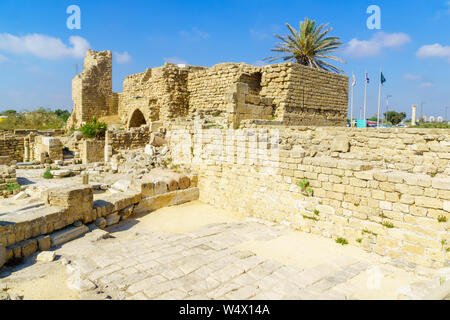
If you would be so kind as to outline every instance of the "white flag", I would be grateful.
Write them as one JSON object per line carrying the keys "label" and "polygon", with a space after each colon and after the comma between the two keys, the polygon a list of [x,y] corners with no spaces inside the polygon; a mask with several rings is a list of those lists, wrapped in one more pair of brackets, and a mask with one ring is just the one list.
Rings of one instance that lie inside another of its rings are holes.
{"label": "white flag", "polygon": [[357,83],[356,78],[353,72],[352,75],[352,87],[356,86]]}

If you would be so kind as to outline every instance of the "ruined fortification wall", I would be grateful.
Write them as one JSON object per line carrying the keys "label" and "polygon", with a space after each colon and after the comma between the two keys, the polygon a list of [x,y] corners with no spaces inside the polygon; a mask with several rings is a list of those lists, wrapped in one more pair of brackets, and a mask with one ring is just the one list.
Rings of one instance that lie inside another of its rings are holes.
{"label": "ruined fortification wall", "polygon": [[72,81],[72,97],[74,104],[73,112],[66,125],[70,128],[82,126],[80,123],[90,121],[94,117],[100,117],[117,114],[118,105],[118,96],[112,92],[112,53],[108,51],[97,52],[92,50],[88,50],[84,61],[83,70],[80,74],[76,75]]}
{"label": "ruined fortification wall", "polygon": [[[173,64],[167,63],[164,66],[147,70],[146,72],[132,75],[125,78],[124,84],[123,93],[119,94],[119,104],[118,113],[123,123],[130,127],[135,127],[152,121],[165,120],[175,117],[183,116],[187,114],[187,97],[186,84],[188,69],[180,68]],[[137,115],[134,114],[136,110],[144,116],[144,123],[138,121]]]}
{"label": "ruined fortification wall", "polygon": [[[450,132],[446,130],[355,130],[330,128],[262,129],[223,130],[215,129],[206,130],[180,125],[172,128],[169,135],[174,165],[182,163],[192,167],[199,175],[200,200],[218,207],[248,215],[288,224],[297,229],[336,239],[343,238],[353,245],[390,257],[400,264],[415,264],[434,267],[448,266],[450,259],[449,243],[450,239]],[[305,178],[308,186],[304,189],[296,184]]]}
{"label": "ruined fortification wall", "polygon": [[112,147],[112,150],[116,151],[119,150],[130,150],[140,148],[144,148],[150,142],[151,130],[150,126],[144,126],[140,128],[133,128],[128,131],[118,130],[108,130],[106,133],[105,144]]}

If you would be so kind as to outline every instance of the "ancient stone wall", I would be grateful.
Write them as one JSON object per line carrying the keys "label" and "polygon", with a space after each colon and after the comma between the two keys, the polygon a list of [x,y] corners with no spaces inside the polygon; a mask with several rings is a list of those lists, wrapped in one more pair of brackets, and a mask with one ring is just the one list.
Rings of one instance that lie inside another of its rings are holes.
{"label": "ancient stone wall", "polygon": [[415,264],[433,267],[449,266],[450,256],[450,130],[387,129],[383,130],[353,130],[345,128],[274,128],[262,127],[246,128],[245,121],[242,130],[201,129],[193,127],[173,126],[168,134],[174,164],[183,164],[192,168],[199,176],[200,200],[218,207],[248,215],[288,224],[294,228],[328,237],[345,239],[351,244],[388,257],[401,264]]}
{"label": "ancient stone wall", "polygon": [[111,146],[113,150],[129,150],[146,147],[145,145],[149,144],[152,130],[150,126],[145,126],[138,128],[133,128],[127,131],[121,130],[108,130],[106,134],[105,143],[106,145]]}
{"label": "ancient stone wall", "polygon": [[99,117],[117,114],[118,106],[118,96],[112,92],[112,53],[108,51],[97,52],[92,50],[88,50],[84,61],[83,70],[80,74],[76,75],[72,81],[72,97],[74,104],[73,112],[67,123],[68,128],[80,127],[82,123],[92,120],[93,117]]}
{"label": "ancient stone wall", "polygon": [[226,127],[238,127],[241,120],[252,119],[275,119],[289,125],[345,126],[348,100],[348,77],[291,63],[283,63],[260,67],[239,63],[221,63],[210,68],[195,66],[176,65],[169,63],[125,78],[122,93],[113,93],[111,89],[111,51],[97,52],[89,50],[86,56],[83,72],[73,79],[73,90],[74,110],[67,127],[80,126],[82,122],[91,120],[94,116],[99,117],[117,114],[125,128],[136,127],[156,121],[166,122],[174,118],[205,116],[223,117],[228,122]]}
{"label": "ancient stone wall", "polygon": [[38,161],[41,163],[45,163],[51,161],[59,160],[63,160],[63,145],[60,139],[55,137],[39,136],[35,136],[31,134],[24,140],[25,152],[25,160],[33,161]]}
{"label": "ancient stone wall", "polygon": [[24,153],[24,141],[23,137],[17,137],[9,133],[4,133],[0,138],[0,156],[7,157],[11,160],[19,161],[23,161]]}
{"label": "ancient stone wall", "polygon": [[84,140],[81,145],[80,156],[83,164],[86,164],[98,162],[104,162],[104,157],[105,140]]}
{"label": "ancient stone wall", "polygon": [[119,107],[118,112],[122,121],[128,128],[133,127],[138,127],[143,124],[148,124],[152,121],[167,120],[176,117],[187,115],[187,97],[186,84],[188,69],[178,67],[174,64],[166,63],[164,66],[147,70],[146,72],[132,75],[125,78],[123,89],[123,93],[119,94]]}
{"label": "ancient stone wall", "polygon": [[11,166],[5,165],[0,165],[0,190],[5,191],[4,188],[8,185],[17,183],[16,172],[15,168]]}

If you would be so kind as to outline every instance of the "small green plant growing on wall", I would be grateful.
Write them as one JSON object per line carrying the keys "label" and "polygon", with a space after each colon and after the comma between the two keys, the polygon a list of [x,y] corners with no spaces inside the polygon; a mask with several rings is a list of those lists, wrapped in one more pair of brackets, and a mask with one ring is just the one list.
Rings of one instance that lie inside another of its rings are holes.
{"label": "small green plant growing on wall", "polygon": [[377,234],[367,229],[363,229],[362,232],[364,234],[370,234],[376,236],[377,236]]}
{"label": "small green plant growing on wall", "polygon": [[103,138],[105,135],[107,128],[107,124],[104,122],[99,122],[97,118],[95,117],[89,122],[88,122],[81,127],[80,130],[81,131],[84,138]]}
{"label": "small green plant growing on wall", "polygon": [[443,239],[442,238],[441,243],[442,249],[444,249],[444,247],[447,243],[447,241]]}
{"label": "small green plant growing on wall", "polygon": [[315,221],[319,221],[319,219],[315,217],[311,217],[306,215],[303,215],[303,218],[306,219]]}
{"label": "small green plant growing on wall", "polygon": [[320,215],[320,211],[316,209],[315,208],[314,213],[317,217],[318,216]]}
{"label": "small green plant growing on wall", "polygon": [[357,242],[360,243],[362,242],[362,238],[360,238],[356,239]]}
{"label": "small green plant growing on wall", "polygon": [[53,176],[50,170],[48,170],[44,172],[43,177],[45,179],[53,179]]}
{"label": "small green plant growing on wall", "polygon": [[296,183],[297,186],[301,188],[303,194],[307,196],[313,196],[314,194],[314,190],[310,187],[310,183],[308,179],[304,178]]}
{"label": "small green plant growing on wall", "polygon": [[448,221],[447,217],[442,215],[438,216],[438,222],[440,223],[444,223]]}
{"label": "small green plant growing on wall", "polygon": [[336,243],[343,245],[343,246],[348,244],[348,242],[345,238],[339,237],[338,239],[337,237]]}
{"label": "small green plant growing on wall", "polygon": [[395,227],[394,226],[392,223],[388,222],[383,222],[382,225],[387,228],[391,229]]}

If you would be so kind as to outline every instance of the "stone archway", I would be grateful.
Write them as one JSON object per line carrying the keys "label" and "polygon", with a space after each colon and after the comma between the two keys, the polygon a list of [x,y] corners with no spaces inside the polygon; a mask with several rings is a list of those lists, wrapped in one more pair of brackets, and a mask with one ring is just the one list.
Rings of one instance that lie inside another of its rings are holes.
{"label": "stone archway", "polygon": [[131,116],[128,124],[128,128],[133,128],[140,127],[143,125],[147,124],[147,122],[144,115],[143,114],[139,109],[136,109]]}

